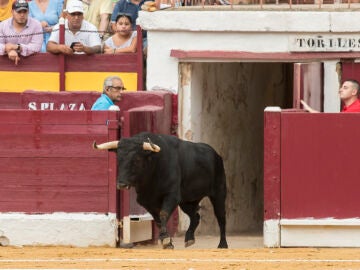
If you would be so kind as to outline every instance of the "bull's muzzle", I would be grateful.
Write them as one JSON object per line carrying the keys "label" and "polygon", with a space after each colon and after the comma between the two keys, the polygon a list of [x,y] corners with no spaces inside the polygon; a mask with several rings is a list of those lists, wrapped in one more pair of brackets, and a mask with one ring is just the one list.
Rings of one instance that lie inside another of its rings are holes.
{"label": "bull's muzzle", "polygon": [[122,189],[130,189],[130,185],[129,184],[121,183],[117,183],[117,189],[121,190]]}

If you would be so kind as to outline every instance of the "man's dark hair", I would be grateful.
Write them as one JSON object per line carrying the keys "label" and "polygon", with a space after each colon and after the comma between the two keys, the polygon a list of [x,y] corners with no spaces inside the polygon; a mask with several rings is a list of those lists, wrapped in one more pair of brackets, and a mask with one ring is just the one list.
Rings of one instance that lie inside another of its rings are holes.
{"label": "man's dark hair", "polygon": [[357,90],[357,96],[359,99],[360,95],[360,84],[357,80],[353,79],[348,79],[343,82],[351,82],[356,90]]}

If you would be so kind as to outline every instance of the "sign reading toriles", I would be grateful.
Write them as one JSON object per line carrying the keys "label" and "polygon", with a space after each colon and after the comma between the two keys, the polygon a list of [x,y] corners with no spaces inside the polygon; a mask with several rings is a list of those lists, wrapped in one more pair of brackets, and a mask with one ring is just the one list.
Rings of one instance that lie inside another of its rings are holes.
{"label": "sign reading toriles", "polygon": [[330,36],[326,35],[326,36],[317,35],[309,36],[311,35],[302,36],[296,35],[298,36],[289,36],[289,47],[290,51],[295,52],[343,52],[360,51],[360,36],[353,35],[335,36]]}

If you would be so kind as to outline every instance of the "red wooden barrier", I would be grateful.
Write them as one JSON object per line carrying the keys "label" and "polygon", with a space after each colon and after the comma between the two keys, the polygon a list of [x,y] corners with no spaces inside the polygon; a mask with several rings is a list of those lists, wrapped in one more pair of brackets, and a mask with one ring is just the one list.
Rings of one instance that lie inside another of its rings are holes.
{"label": "red wooden barrier", "polygon": [[[339,113],[327,113],[313,114],[296,111],[269,111],[265,110],[264,143],[264,234],[265,244],[269,246],[358,246],[358,241],[354,240],[359,233],[359,225],[360,199],[358,195],[360,168],[357,157],[360,151],[359,139],[360,135],[360,113],[354,113],[345,114]],[[319,236],[320,231],[323,237]]]}
{"label": "red wooden barrier", "polygon": [[360,134],[360,114],[318,114],[296,113],[281,113],[281,218],[301,218],[305,217],[322,218],[332,217],[337,218],[351,218],[359,216],[360,208],[360,200],[358,192],[360,185],[359,179],[360,169],[357,157],[360,152],[359,138]]}
{"label": "red wooden barrier", "polygon": [[[117,161],[115,153],[94,151],[90,146],[95,139],[98,143],[119,139],[120,135],[124,137],[128,137],[142,131],[149,131],[165,134],[170,134],[172,130],[172,121],[177,111],[173,112],[174,100],[171,93],[166,91],[136,92],[125,92],[122,100],[119,104],[121,112],[99,111],[95,112],[89,111],[93,103],[101,93],[95,92],[50,92],[26,91],[19,94],[20,98],[15,100],[22,106],[14,103],[14,107],[21,107],[27,110],[1,110],[0,119],[0,139],[5,145],[0,151],[0,183],[3,188],[0,192],[0,212],[17,212],[38,213],[71,212],[117,213],[118,220],[129,215],[144,214],[146,211],[136,203],[136,195],[135,190],[116,192]],[[169,231],[173,235],[177,227],[177,212],[170,221]]]}
{"label": "red wooden barrier", "polygon": [[116,188],[114,180],[116,176],[112,163],[115,158],[114,154],[105,152],[101,153],[94,151],[91,147],[93,140],[104,141],[117,139],[119,127],[119,115],[115,112],[97,112],[85,111],[79,112],[8,110],[2,110],[0,114],[0,140],[2,144],[0,151],[0,211],[5,212],[47,213],[58,212],[80,212],[115,213]]}

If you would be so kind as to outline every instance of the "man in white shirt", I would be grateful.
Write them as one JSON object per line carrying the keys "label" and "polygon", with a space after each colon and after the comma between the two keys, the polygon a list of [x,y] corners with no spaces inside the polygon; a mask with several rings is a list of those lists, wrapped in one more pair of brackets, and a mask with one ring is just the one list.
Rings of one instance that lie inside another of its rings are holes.
{"label": "man in white shirt", "polygon": [[67,14],[67,18],[65,21],[65,44],[59,44],[59,24],[55,25],[52,32],[47,45],[47,51],[56,54],[61,53],[69,55],[74,54],[93,54],[101,52],[101,40],[98,32],[96,27],[92,24],[85,20],[83,15],[84,11],[82,2],[78,0],[68,0],[66,8]]}

